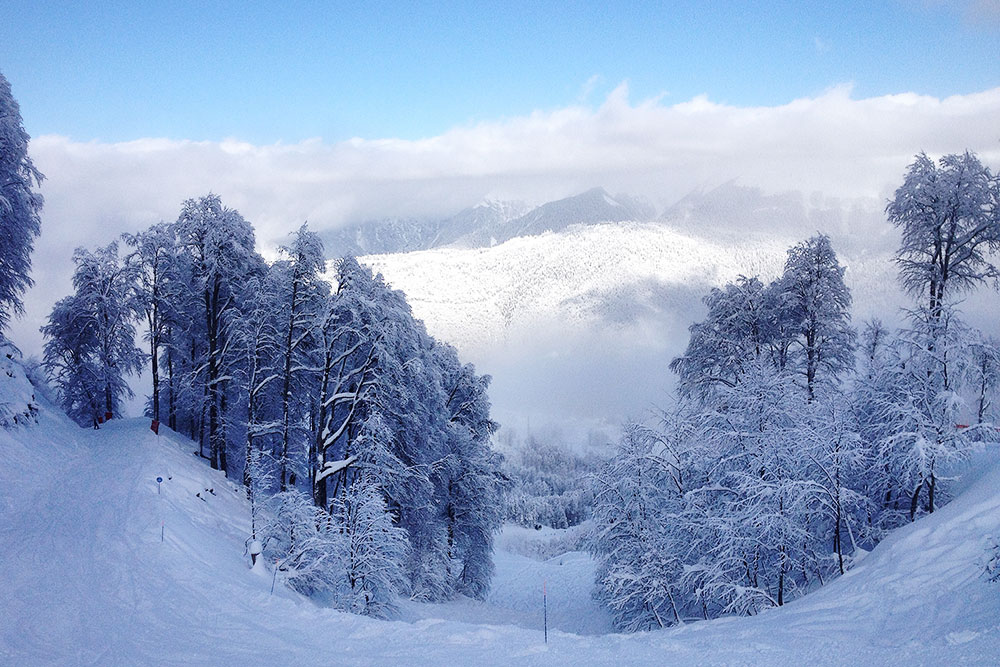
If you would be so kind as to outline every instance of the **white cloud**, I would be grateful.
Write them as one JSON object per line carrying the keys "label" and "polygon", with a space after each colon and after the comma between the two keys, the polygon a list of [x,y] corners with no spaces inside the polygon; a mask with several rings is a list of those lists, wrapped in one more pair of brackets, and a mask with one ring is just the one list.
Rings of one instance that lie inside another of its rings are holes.
{"label": "white cloud", "polygon": [[917,150],[935,154],[971,149],[992,165],[1000,162],[1000,89],[940,99],[911,93],[855,100],[848,85],[835,87],[814,98],[803,98],[776,107],[732,107],[702,97],[670,106],[658,98],[632,104],[625,84],[615,89],[598,108],[575,106],[499,121],[459,127],[425,140],[357,139],[330,145],[319,140],[261,146],[236,141],[204,142],[146,139],[114,144],[76,142],[61,136],[41,136],[31,142],[32,159],[47,176],[42,191],[46,198],[43,227],[34,258],[36,286],[29,295],[28,318],[14,326],[10,335],[30,353],[39,350],[37,330],[56,299],[68,292],[72,248],[107,243],[122,231],[134,231],[160,219],[173,220],[183,199],[214,191],[255,225],[262,248],[270,247],[306,219],[318,230],[352,220],[378,217],[450,214],[487,196],[542,202],[601,184],[611,190],[645,195],[665,206],[694,188],[712,186],[735,178],[770,192],[793,190],[842,198],[887,197]]}

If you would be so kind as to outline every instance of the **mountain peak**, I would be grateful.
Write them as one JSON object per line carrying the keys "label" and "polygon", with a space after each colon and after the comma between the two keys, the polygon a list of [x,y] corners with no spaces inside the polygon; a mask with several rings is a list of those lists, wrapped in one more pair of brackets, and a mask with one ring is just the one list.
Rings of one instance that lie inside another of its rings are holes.
{"label": "mountain peak", "polygon": [[603,222],[622,222],[632,220],[650,220],[653,214],[652,207],[641,200],[624,195],[612,197],[603,187],[595,187],[576,195],[547,203],[512,221],[508,227],[504,240],[518,236],[535,235],[548,231],[559,231],[575,224],[595,224]]}

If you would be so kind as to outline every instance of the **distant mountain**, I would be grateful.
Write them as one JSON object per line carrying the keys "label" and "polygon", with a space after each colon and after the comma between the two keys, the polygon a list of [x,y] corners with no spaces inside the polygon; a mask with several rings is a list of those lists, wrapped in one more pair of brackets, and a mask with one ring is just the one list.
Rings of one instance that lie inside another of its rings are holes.
{"label": "distant mountain", "polygon": [[[742,274],[772,280],[780,274],[790,247],[818,232],[829,233],[855,300],[851,315],[860,328],[868,318],[878,317],[892,327],[899,322],[899,307],[909,302],[896,281],[896,230],[885,220],[880,201],[836,201],[794,193],[775,195],[731,184],[709,191],[694,193],[675,204],[661,220],[631,221],[619,196],[606,201],[600,190],[542,207],[508,222],[502,230],[513,237],[487,248],[440,247],[424,251],[370,256],[362,259],[408,296],[414,312],[436,337],[455,345],[467,359],[495,378],[490,392],[499,415],[558,414],[569,422],[591,416],[613,419],[614,415],[635,414],[669,390],[672,376],[667,369],[672,358],[684,352],[691,324],[705,317],[704,295]],[[995,331],[1000,319],[992,290],[971,296],[963,307],[975,327]],[[556,214],[582,203],[573,216]],[[590,222],[600,217],[620,217],[620,221]],[[566,228],[549,234],[539,233],[565,223]]]}
{"label": "distant mountain", "polygon": [[441,222],[433,247],[453,245],[460,247],[489,247],[504,237],[505,229],[511,221],[520,218],[532,208],[522,202],[487,200],[473,207],[468,208]]}
{"label": "distant mountain", "polygon": [[645,221],[651,220],[655,214],[653,207],[643,200],[623,195],[612,197],[602,188],[594,188],[581,194],[545,204],[508,223],[503,234],[497,239],[504,241],[516,237],[537,235],[547,231],[560,231],[574,224],[594,224],[606,222]]}
{"label": "distant mountain", "polygon": [[449,246],[472,248],[488,247],[517,237],[535,235],[548,231],[560,231],[574,224],[586,225],[606,222],[649,221],[656,215],[652,205],[643,199],[626,195],[611,196],[603,188],[595,188],[581,194],[548,203],[533,209],[522,202],[488,200],[445,219],[390,218],[355,223],[321,234],[328,258],[350,254],[357,256],[405,252]]}
{"label": "distant mountain", "polygon": [[327,257],[339,257],[347,255],[359,256],[371,254],[381,254],[433,248],[440,224],[438,221],[431,221],[412,218],[387,218],[357,223],[320,233]]}

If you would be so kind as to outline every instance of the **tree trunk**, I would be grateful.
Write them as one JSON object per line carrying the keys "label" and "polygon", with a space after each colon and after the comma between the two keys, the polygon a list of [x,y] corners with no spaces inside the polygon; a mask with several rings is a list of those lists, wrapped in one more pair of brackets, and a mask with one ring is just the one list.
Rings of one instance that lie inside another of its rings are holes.
{"label": "tree trunk", "polygon": [[[176,421],[175,386],[175,382],[173,364],[173,349],[172,344],[168,344],[167,349],[168,394],[168,427],[176,432],[177,426]],[[170,329],[167,336],[171,336]],[[172,338],[167,339],[172,341]]]}
{"label": "tree trunk", "polygon": [[224,386],[220,386],[220,403],[219,426],[219,452],[220,468],[228,478],[227,452],[226,425],[226,418],[227,396]]}
{"label": "tree trunk", "polygon": [[289,420],[291,381],[292,346],[298,286],[296,270],[293,274],[292,291],[288,324],[286,333],[282,399],[282,449],[280,483],[281,492],[286,490],[286,472],[289,436]]}
{"label": "tree trunk", "polygon": [[917,486],[914,491],[911,498],[910,511],[910,517],[911,523],[915,518],[916,510],[917,510],[920,492],[924,484],[923,479]]}
{"label": "tree trunk", "polygon": [[204,293],[204,303],[206,311],[206,320],[208,344],[207,375],[209,422],[208,436],[210,453],[210,464],[213,469],[220,469],[220,451],[218,433],[219,426],[218,385],[216,381],[219,375],[216,358],[218,347],[217,315],[214,311],[213,305],[218,301],[212,298],[213,294],[217,296],[219,287],[218,279],[216,279],[213,291],[206,289]]}
{"label": "tree trunk", "polygon": [[157,359],[158,343],[155,336],[151,336],[150,346],[151,350],[152,393],[152,419],[159,421],[160,414],[159,383],[158,358]]}
{"label": "tree trunk", "polygon": [[936,483],[936,476],[932,471],[928,487],[928,512],[933,514],[934,510],[934,499]]}
{"label": "tree trunk", "polygon": [[838,557],[839,569],[841,574],[845,573],[842,549],[841,526],[842,519],[841,514],[841,509],[838,502],[835,522],[834,545],[834,549]]}

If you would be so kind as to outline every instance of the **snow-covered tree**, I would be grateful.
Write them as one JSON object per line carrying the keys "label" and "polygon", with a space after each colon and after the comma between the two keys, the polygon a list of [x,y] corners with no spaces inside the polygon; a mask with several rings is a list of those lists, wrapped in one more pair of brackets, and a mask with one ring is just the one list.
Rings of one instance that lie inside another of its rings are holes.
{"label": "snow-covered tree", "polygon": [[707,546],[712,562],[697,575],[697,587],[721,605],[724,613],[755,613],[769,606],[779,605],[798,594],[818,570],[812,537],[807,528],[807,515],[819,489],[806,473],[806,453],[801,445],[805,407],[789,373],[777,373],[759,360],[748,367],[745,379],[737,385],[723,390],[714,409],[707,414],[703,433],[713,465],[707,477],[709,484],[691,493],[703,495],[715,515]]}
{"label": "snow-covered tree", "polygon": [[594,529],[589,548],[598,561],[597,595],[610,609],[615,626],[622,631],[644,630],[682,622],[684,618],[684,592],[681,581],[685,570],[690,522],[684,511],[684,495],[687,491],[683,455],[651,430],[629,423],[613,456],[595,477]]}
{"label": "snow-covered tree", "polygon": [[448,535],[449,557],[461,563],[461,568],[457,575],[456,588],[460,592],[479,599],[486,598],[493,572],[493,538],[503,522],[503,492],[505,481],[501,472],[501,457],[490,448],[490,438],[498,426],[490,417],[490,404],[487,392],[490,376],[478,376],[471,364],[462,364],[453,348],[439,343],[434,346],[433,356],[447,399],[444,406],[446,411],[448,451],[445,464],[435,467],[439,477],[438,485],[443,494]]}
{"label": "snow-covered tree", "polygon": [[1000,341],[993,337],[987,337],[980,333],[975,340],[971,342],[969,351],[970,357],[967,369],[968,376],[967,381],[973,394],[976,413],[976,424],[980,425],[994,420],[996,395],[1000,389]]}
{"label": "snow-covered tree", "polygon": [[135,346],[135,324],[141,315],[141,304],[135,290],[135,269],[120,261],[116,242],[94,252],[78,249],[73,258],[76,265],[73,278],[75,294],[58,302],[42,332],[46,336],[45,361],[51,375],[59,390],[64,408],[81,424],[96,424],[99,417],[106,413],[119,414],[121,402],[133,395],[125,376],[140,371],[144,361],[142,351]]}
{"label": "snow-covered tree", "polygon": [[[352,258],[345,258],[338,263],[336,291],[328,299],[321,316],[317,334],[322,343],[322,361],[320,369],[320,383],[315,411],[317,418],[311,473],[316,503],[325,507],[328,502],[330,483],[334,484],[333,495],[346,488],[349,481],[347,467],[358,459],[356,448],[352,447],[351,440],[378,430],[378,420],[374,418],[365,431],[361,428],[369,416],[368,403],[373,396],[375,368],[378,360],[376,344],[380,338],[376,301],[372,295],[372,276]],[[391,470],[399,470],[402,466],[394,462]]]}
{"label": "snow-covered tree", "polygon": [[71,295],[56,302],[46,324],[40,329],[46,339],[44,350],[44,363],[46,372],[56,389],[61,406],[68,416],[81,425],[97,425],[97,416],[103,414],[102,395],[99,384],[101,373],[97,363],[97,334],[94,322],[75,295]]}
{"label": "snow-covered tree", "polygon": [[962,293],[1000,275],[990,255],[1000,250],[1000,182],[973,153],[944,155],[936,165],[925,153],[920,153],[908,168],[903,182],[886,208],[889,221],[902,230],[902,242],[897,256],[902,282],[909,291],[923,300],[932,319],[940,318],[944,307]]}
{"label": "snow-covered tree", "polygon": [[406,531],[394,525],[383,496],[372,471],[366,471],[350,488],[347,493],[334,500],[333,517],[342,528],[346,543],[345,559],[343,565],[349,585],[343,605],[352,612],[382,618],[389,616],[395,611],[396,598],[405,588],[404,564],[408,547]]}
{"label": "snow-covered tree", "polygon": [[486,382],[431,338],[412,313],[403,296],[352,258],[343,258],[337,265],[336,288],[324,307],[314,336],[321,344],[312,473],[316,503],[325,506],[345,495],[362,475],[373,474],[397,525],[406,531],[410,545],[406,568],[412,597],[423,599],[445,599],[460,591],[479,596],[484,595],[492,569],[489,547],[501,515],[499,462],[486,445],[493,426],[485,393]]}
{"label": "snow-covered tree", "polygon": [[253,464],[265,458],[265,450],[273,453],[274,446],[269,442],[280,429],[276,413],[276,405],[281,402],[275,398],[280,375],[276,368],[280,336],[273,307],[278,296],[273,292],[274,285],[273,281],[253,279],[247,285],[238,333],[241,338],[239,346],[247,357],[241,367],[240,380],[244,388],[246,405],[246,441],[243,478],[244,485],[251,500],[255,492]]}
{"label": "snow-covered tree", "polygon": [[704,300],[709,310],[705,320],[690,327],[691,337],[684,355],[673,360],[669,366],[678,376],[678,389],[682,397],[698,397],[704,399],[721,387],[733,387],[754,361],[769,354],[770,333],[773,327],[774,310],[765,286],[758,278],[741,276],[737,281],[722,288],[713,288]]}
{"label": "snow-covered tree", "polygon": [[259,542],[262,538],[261,531],[269,525],[268,504],[268,498],[273,485],[273,466],[265,453],[259,449],[248,447],[247,458],[244,464],[244,476],[247,498],[250,503],[251,533],[247,540],[248,547],[251,542]]}
{"label": "snow-covered tree", "polygon": [[185,201],[177,221],[173,227],[180,249],[186,256],[189,275],[187,283],[190,294],[187,302],[191,321],[198,323],[201,340],[191,340],[191,350],[195,356],[191,364],[192,377],[189,386],[202,389],[202,404],[207,410],[207,434],[211,467],[227,471],[226,443],[228,392],[234,364],[243,362],[243,357],[234,344],[239,338],[234,334],[241,315],[238,293],[253,275],[263,273],[264,263],[254,251],[254,231],[236,210],[224,207],[219,196],[211,195]]}
{"label": "snow-covered tree", "polygon": [[30,258],[34,240],[40,233],[40,214],[43,203],[41,195],[34,191],[43,178],[28,155],[29,137],[23,126],[18,104],[12,95],[11,85],[0,72],[0,336],[12,316],[23,312],[22,293],[33,284],[30,275],[31,262]]}
{"label": "snow-covered tree", "polygon": [[146,339],[149,344],[149,355],[152,377],[152,392],[150,406],[150,415],[159,422],[161,405],[160,394],[161,385],[159,364],[161,349],[167,328],[171,321],[172,304],[177,298],[175,291],[178,285],[172,274],[175,269],[176,240],[168,225],[161,222],[138,234],[123,234],[123,241],[134,250],[126,257],[126,262],[132,266],[137,279],[137,294],[146,318]]}
{"label": "snow-covered tree", "polygon": [[922,308],[911,316],[911,328],[902,332],[899,361],[894,365],[894,390],[889,401],[882,405],[884,422],[891,425],[890,431],[879,444],[880,454],[901,490],[908,494],[910,521],[916,516],[921,495],[926,492],[926,511],[933,512],[946,494],[938,485],[941,467],[965,457],[969,448],[968,436],[958,426],[964,405],[958,386],[968,359],[968,331],[958,320],[954,310],[942,305],[934,311]]}
{"label": "snow-covered tree", "polygon": [[322,242],[316,234],[309,231],[304,223],[297,232],[292,245],[281,249],[288,258],[275,263],[269,268],[268,279],[275,282],[273,307],[279,318],[277,325],[277,368],[281,389],[281,407],[279,439],[281,467],[279,481],[282,490],[287,489],[288,475],[289,448],[294,438],[296,442],[309,437],[304,418],[311,407],[308,388],[317,367],[315,334],[323,302],[329,291],[329,284],[319,278],[324,266]]}
{"label": "snow-covered tree", "polygon": [[[840,574],[844,574],[852,558],[863,545],[870,545],[871,531],[868,521],[872,511],[872,502],[865,493],[864,480],[868,475],[872,461],[871,452],[856,428],[856,420],[852,418],[852,404],[842,396],[835,395],[811,403],[803,416],[802,447],[807,457],[805,475],[815,483],[814,508],[809,508],[808,529],[816,538],[818,552],[823,553],[822,541],[827,533],[830,537],[829,541]],[[817,562],[817,571],[821,578],[827,569],[822,562]]]}
{"label": "snow-covered tree", "polygon": [[792,344],[794,366],[803,376],[809,399],[814,400],[818,383],[836,386],[841,375],[854,364],[854,331],[850,324],[851,295],[843,280],[844,267],[840,265],[828,237],[820,234],[789,249],[783,276],[775,283],[782,296],[783,316],[794,336]]}

